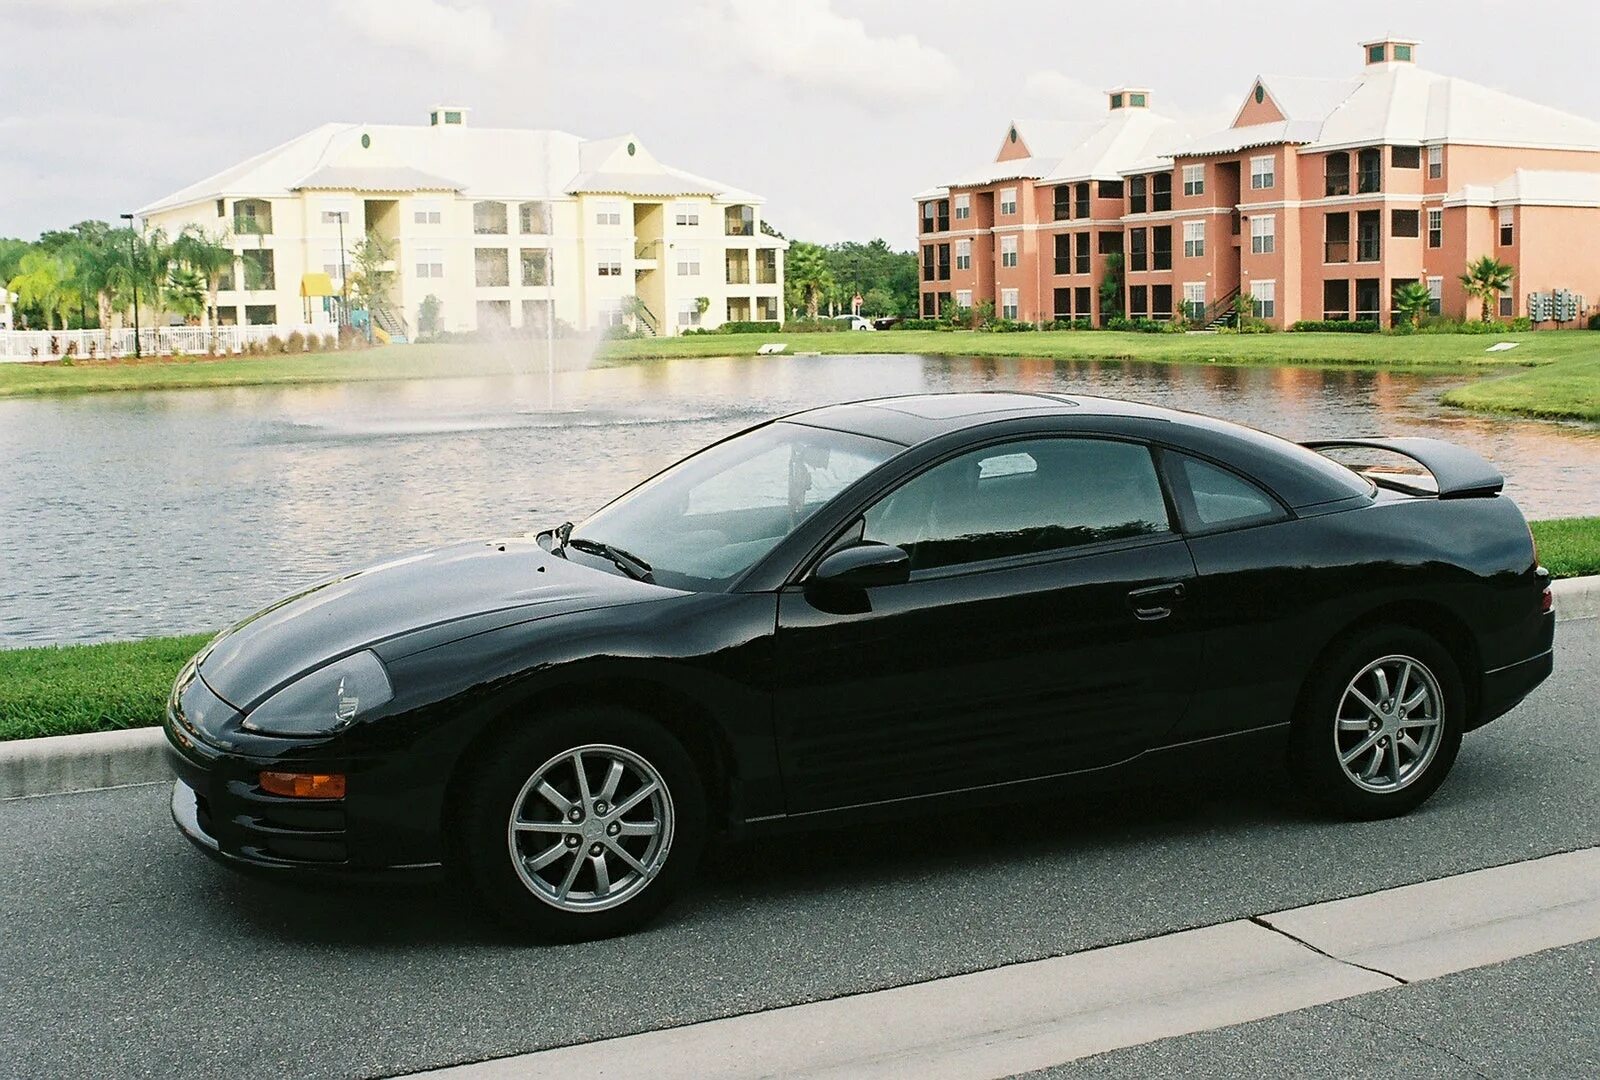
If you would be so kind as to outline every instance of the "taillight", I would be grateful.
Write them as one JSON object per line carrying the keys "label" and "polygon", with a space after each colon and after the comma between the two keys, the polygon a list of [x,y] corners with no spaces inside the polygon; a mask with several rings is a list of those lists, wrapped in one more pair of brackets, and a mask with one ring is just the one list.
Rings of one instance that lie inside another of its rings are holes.
{"label": "taillight", "polygon": [[1543,591],[1541,601],[1541,613],[1547,614],[1553,611],[1554,604],[1553,595],[1553,591],[1550,587],[1546,587]]}

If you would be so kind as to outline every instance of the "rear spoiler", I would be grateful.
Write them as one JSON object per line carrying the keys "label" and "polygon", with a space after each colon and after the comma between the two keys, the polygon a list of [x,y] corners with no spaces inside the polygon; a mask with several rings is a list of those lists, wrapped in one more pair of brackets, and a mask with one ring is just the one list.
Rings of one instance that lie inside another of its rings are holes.
{"label": "rear spoiler", "polygon": [[[1431,474],[1436,484],[1436,494],[1440,499],[1495,495],[1503,489],[1504,477],[1492,464],[1475,452],[1445,441],[1422,437],[1366,438],[1315,440],[1302,443],[1305,447],[1319,452],[1342,448],[1376,449],[1396,453],[1414,460]],[[1392,486],[1407,486],[1395,482]]]}

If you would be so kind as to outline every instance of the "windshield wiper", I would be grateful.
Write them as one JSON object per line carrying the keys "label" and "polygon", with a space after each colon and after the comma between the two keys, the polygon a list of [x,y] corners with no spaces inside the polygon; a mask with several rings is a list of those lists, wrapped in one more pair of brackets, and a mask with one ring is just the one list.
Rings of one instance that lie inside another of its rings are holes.
{"label": "windshield wiper", "polygon": [[626,551],[611,544],[580,537],[576,538],[570,537],[570,533],[565,537],[563,546],[569,546],[580,551],[608,559],[619,569],[634,579],[653,584],[653,573],[651,565]]}
{"label": "windshield wiper", "polygon": [[566,521],[551,531],[553,541],[551,550],[555,554],[564,555],[573,527],[572,521]]}

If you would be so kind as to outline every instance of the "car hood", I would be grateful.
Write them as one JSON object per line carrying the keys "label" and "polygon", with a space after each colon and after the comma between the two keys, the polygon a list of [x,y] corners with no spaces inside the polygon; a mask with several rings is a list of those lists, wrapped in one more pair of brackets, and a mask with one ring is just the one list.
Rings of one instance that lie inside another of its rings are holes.
{"label": "car hood", "polygon": [[532,539],[466,542],[406,555],[328,579],[278,601],[224,631],[201,655],[198,672],[212,691],[236,708],[247,711],[276,690],[311,670],[361,649],[375,648],[386,660],[500,625],[605,606],[660,598],[664,589],[575,563],[549,553]]}

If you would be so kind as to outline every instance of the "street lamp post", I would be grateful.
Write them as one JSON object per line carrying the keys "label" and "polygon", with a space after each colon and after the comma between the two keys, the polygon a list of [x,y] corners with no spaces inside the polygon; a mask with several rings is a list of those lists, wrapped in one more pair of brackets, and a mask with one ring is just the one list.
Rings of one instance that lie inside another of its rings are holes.
{"label": "street lamp post", "polygon": [[133,291],[133,312],[135,336],[135,355],[137,359],[142,357],[138,305],[135,235],[133,222],[135,216],[130,213],[124,213],[119,216],[129,222],[130,234],[130,279]]}
{"label": "street lamp post", "polygon": [[338,327],[341,332],[347,324],[348,302],[347,268],[343,228],[346,212],[342,210],[337,213],[338,232],[340,247],[341,309],[339,314]]}

